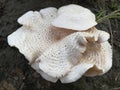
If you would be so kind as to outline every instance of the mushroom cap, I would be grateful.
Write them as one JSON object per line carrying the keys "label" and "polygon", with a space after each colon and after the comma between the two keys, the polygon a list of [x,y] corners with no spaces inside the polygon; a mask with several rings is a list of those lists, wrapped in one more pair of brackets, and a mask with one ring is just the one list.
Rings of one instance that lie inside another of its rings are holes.
{"label": "mushroom cap", "polygon": [[61,28],[70,29],[79,31],[83,31],[88,29],[96,25],[98,23],[94,22],[96,21],[88,17],[85,17],[85,15],[71,14],[72,15],[66,14],[62,14],[58,16],[52,23],[53,26]]}
{"label": "mushroom cap", "polygon": [[84,53],[87,55],[83,55],[83,58],[78,59],[81,61],[76,65],[74,66],[68,74],[64,77],[60,78],[61,82],[64,83],[69,83],[74,82],[76,81],[84,75],[88,77],[91,77],[104,74],[104,73],[108,72],[112,65],[112,52],[110,44],[107,42],[103,42],[105,43],[101,43],[101,45],[102,49],[99,51],[102,51],[97,53],[93,51],[92,53],[90,50],[88,52],[90,53],[86,53],[87,51]]}
{"label": "mushroom cap", "polygon": [[[87,76],[92,76],[101,75],[105,73],[111,68],[112,64],[112,52],[111,47],[107,40],[109,39],[109,34],[103,31],[102,31],[95,29],[93,30],[89,30],[85,32],[76,32],[67,36],[58,42],[52,45],[37,59],[40,60],[39,65],[40,70],[41,70],[48,75],[54,78],[60,79],[62,83],[69,83],[73,82],[77,80],[84,75]],[[104,37],[106,38],[103,38]]]}
{"label": "mushroom cap", "polygon": [[38,58],[40,61],[39,66],[42,71],[46,73],[50,76],[56,78],[54,77],[60,78],[65,76],[78,61],[80,57],[81,57],[83,52],[86,50],[85,45],[87,43],[85,38],[84,37],[79,35],[79,33],[75,32],[77,33],[74,33],[65,37],[65,38],[56,43],[52,45]]}
{"label": "mushroom cap", "polygon": [[42,52],[43,52],[52,44],[56,42],[60,39],[66,37],[64,36],[68,35],[74,31],[59,30],[59,29],[56,30],[55,28],[51,27],[51,21],[56,17],[57,11],[56,13],[57,9],[56,8],[50,7],[51,8],[46,8],[39,11],[41,12],[34,11],[36,12],[32,11],[29,11],[23,15],[18,19],[18,22],[22,25],[24,25],[17,30],[11,34],[7,37],[8,41],[8,44],[11,46],[13,46],[19,49],[20,53],[21,53],[30,61],[28,62],[32,62],[38,58],[38,56],[42,54]]}
{"label": "mushroom cap", "polygon": [[[105,38],[106,36],[104,35],[109,34],[103,31],[96,30],[95,32],[92,32],[93,34],[98,36],[98,39],[97,40],[89,37],[89,39],[87,36],[87,40],[88,42],[86,47],[86,51],[84,52],[82,57],[78,59],[80,60],[79,61],[71,70],[65,77],[60,78],[61,82],[64,83],[69,83],[73,82],[77,80],[84,75],[87,76],[92,76],[101,75],[107,72],[108,72],[112,65],[112,51],[111,46],[108,42],[106,38],[101,42],[98,42],[100,35],[101,37],[100,33],[102,33],[103,34],[101,38],[104,36]],[[91,33],[90,31],[89,33]]]}
{"label": "mushroom cap", "polygon": [[89,17],[91,17],[94,21],[96,19],[94,14],[88,9],[79,5],[74,4],[70,4],[70,5],[63,6],[59,8],[58,13],[58,14],[67,13],[71,13],[69,14],[73,13],[74,15],[74,13],[79,14],[83,14],[83,16],[85,12],[86,13],[85,15],[87,16],[86,14],[90,14],[89,15]]}
{"label": "mushroom cap", "polygon": [[88,29],[98,24],[97,23],[95,20],[95,15],[88,9],[78,5],[72,4],[68,5],[62,7],[58,9],[58,16],[53,20],[52,25],[56,27],[70,29],[74,30],[83,31]]}

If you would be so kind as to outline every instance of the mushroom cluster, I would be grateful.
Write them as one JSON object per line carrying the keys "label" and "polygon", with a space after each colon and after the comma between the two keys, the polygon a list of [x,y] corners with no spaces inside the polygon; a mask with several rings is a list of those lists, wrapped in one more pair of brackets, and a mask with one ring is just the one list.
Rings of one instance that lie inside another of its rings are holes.
{"label": "mushroom cluster", "polygon": [[112,51],[111,46],[108,41],[109,37],[110,39],[109,33],[105,32],[106,31],[99,30],[95,27],[97,24],[95,17],[95,15],[88,9],[78,5],[72,4],[58,8],[60,9],[53,8],[55,7],[50,7],[43,9],[39,11],[29,11],[23,15],[18,19],[18,23],[22,25],[20,28],[8,36],[8,43],[10,46],[18,48],[20,52],[21,53],[25,56],[32,68],[36,70],[45,79],[52,82],[57,82],[55,81],[59,80],[63,83],[69,83],[77,81],[80,77],[84,75],[87,76],[92,76],[101,75],[105,73],[111,68],[112,64]]}

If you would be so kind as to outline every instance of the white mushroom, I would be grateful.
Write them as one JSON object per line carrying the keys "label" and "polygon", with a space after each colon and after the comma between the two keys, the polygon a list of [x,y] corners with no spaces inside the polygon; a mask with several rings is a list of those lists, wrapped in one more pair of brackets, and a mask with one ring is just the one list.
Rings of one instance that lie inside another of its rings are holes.
{"label": "white mushroom", "polygon": [[8,37],[8,44],[11,46],[17,47],[22,54],[28,59],[30,63],[32,62],[47,49],[50,45],[59,40],[63,38],[67,35],[68,35],[74,31],[72,31],[60,30],[52,27],[51,25],[51,21],[55,18],[57,13],[57,9],[52,7],[48,8],[47,8],[40,10],[40,12],[35,11],[34,13],[34,11],[30,11],[26,13],[18,19],[18,23],[19,23],[23,26],[18,29],[18,30],[14,32],[10,35]]}
{"label": "white mushroom", "polygon": [[69,4],[71,5],[64,6],[58,9],[58,15],[54,20],[52,23],[52,25],[56,27],[69,29],[81,31],[86,30],[96,25],[97,23],[95,20],[95,15],[88,9],[78,5],[73,4]]}
{"label": "white mushroom", "polygon": [[51,7],[40,10],[40,12],[36,11],[30,11],[26,13],[18,19],[18,23],[22,25],[19,29],[8,36],[8,44],[17,48],[18,48],[21,53],[28,59],[31,64],[32,68],[34,68],[37,72],[41,74],[41,76],[47,80],[52,82],[56,82],[59,78],[60,79],[62,83],[68,83],[73,82],[77,80],[83,75],[88,76],[92,76],[101,75],[105,73],[111,68],[112,64],[112,52],[110,44],[108,42],[109,36],[110,38],[109,34],[103,31],[97,30],[97,29],[93,27],[97,24],[95,20],[95,15],[89,10],[83,7],[76,5],[71,4],[73,5],[62,6],[57,12],[57,8]]}
{"label": "white mushroom", "polygon": [[[83,32],[77,32],[70,35],[66,37],[62,40],[54,44],[43,53],[38,59],[40,61],[39,64],[40,69],[48,75],[56,79],[56,78],[60,79],[62,83],[68,83],[73,82],[77,80],[83,75],[85,74],[87,76],[93,76],[100,75],[105,73],[111,68],[112,64],[112,54],[111,47],[107,40],[109,39],[109,34],[103,31],[101,31],[94,29]],[[103,38],[104,37],[106,38]]]}

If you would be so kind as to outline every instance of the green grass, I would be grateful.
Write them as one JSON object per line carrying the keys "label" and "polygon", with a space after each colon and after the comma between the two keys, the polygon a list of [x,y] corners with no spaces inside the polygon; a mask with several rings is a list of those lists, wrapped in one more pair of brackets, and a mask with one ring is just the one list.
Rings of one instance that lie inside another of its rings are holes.
{"label": "green grass", "polygon": [[115,18],[120,19],[120,9],[119,9],[117,10],[116,10],[106,15],[106,11],[104,10],[100,11],[97,15],[97,22],[100,23],[107,19],[113,18],[114,19]]}

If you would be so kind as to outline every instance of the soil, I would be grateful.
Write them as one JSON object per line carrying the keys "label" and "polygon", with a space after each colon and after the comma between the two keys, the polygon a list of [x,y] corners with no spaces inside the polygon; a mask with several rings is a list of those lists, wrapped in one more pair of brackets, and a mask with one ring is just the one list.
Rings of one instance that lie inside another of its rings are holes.
{"label": "soil", "polygon": [[[28,65],[28,61],[25,58],[18,50],[18,49],[8,46],[7,41],[6,39],[8,35],[15,31],[20,26],[17,22],[18,17],[19,17],[26,12],[30,10],[39,10],[46,7],[53,6],[58,8],[58,7],[69,4],[74,3],[81,5],[90,9],[95,13],[97,13],[99,10],[96,6],[86,0],[0,0],[0,90],[120,90],[120,29],[120,19],[111,19],[109,24],[108,21],[105,21],[97,25],[98,28],[108,32],[110,32],[110,28],[112,30],[113,38],[113,65],[110,71],[107,73],[101,76],[92,77],[92,78],[83,76],[82,78],[75,82],[70,84],[61,84],[59,80],[57,83],[52,83],[45,80]],[[105,0],[108,1],[110,0]]]}

